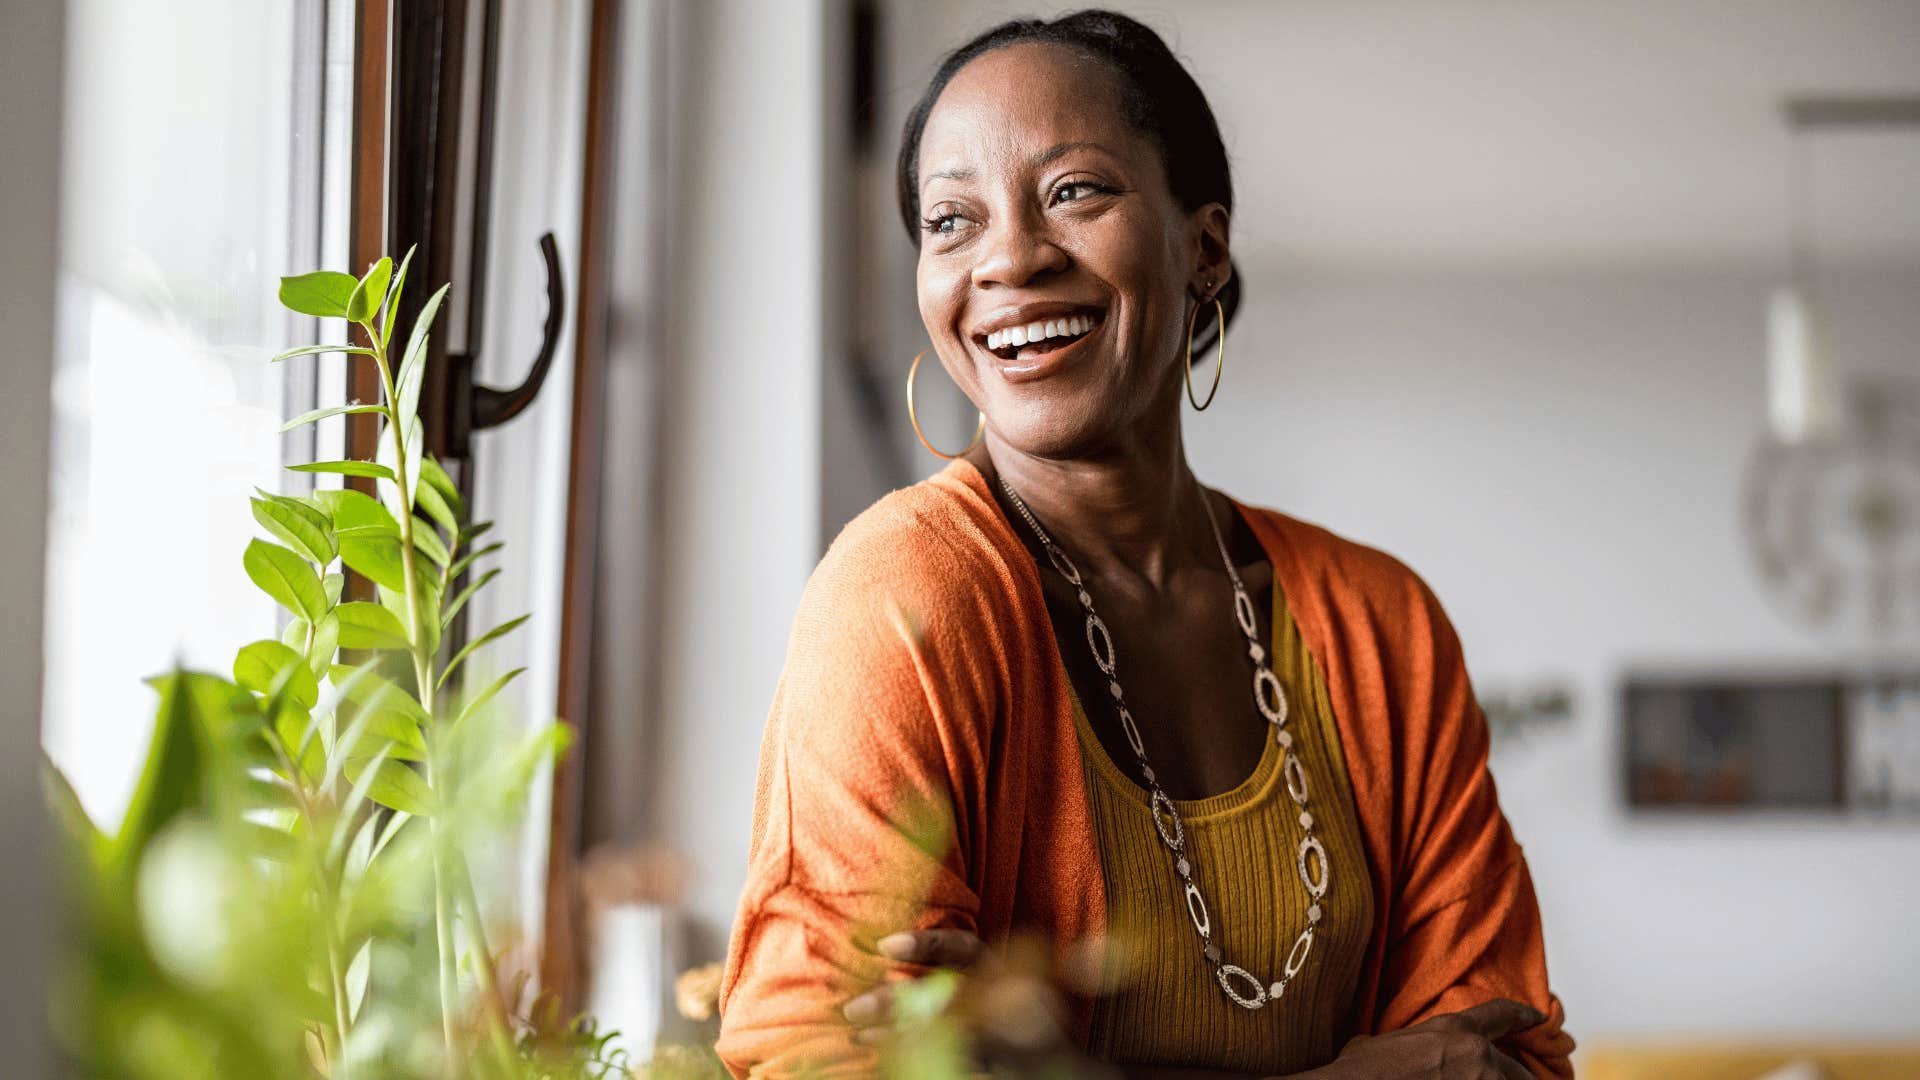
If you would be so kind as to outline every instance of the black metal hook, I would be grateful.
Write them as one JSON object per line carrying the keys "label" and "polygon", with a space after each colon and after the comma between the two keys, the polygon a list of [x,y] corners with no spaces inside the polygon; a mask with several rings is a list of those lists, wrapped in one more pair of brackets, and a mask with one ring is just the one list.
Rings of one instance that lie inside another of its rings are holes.
{"label": "black metal hook", "polygon": [[498,426],[510,420],[528,407],[537,396],[550,370],[564,318],[565,308],[565,291],[555,238],[551,231],[540,237],[539,245],[545,262],[548,306],[541,343],[532,366],[522,383],[509,390],[500,390],[477,383],[472,384],[470,433]]}

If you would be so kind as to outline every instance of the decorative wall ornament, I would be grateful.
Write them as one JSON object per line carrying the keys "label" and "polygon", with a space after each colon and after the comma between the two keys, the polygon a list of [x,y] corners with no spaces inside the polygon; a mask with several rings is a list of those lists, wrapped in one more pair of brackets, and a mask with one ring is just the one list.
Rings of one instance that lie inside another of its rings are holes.
{"label": "decorative wall ornament", "polygon": [[1920,631],[1920,385],[1862,381],[1851,387],[1843,432],[1830,438],[1790,442],[1770,433],[1760,438],[1749,461],[1744,499],[1744,523],[1756,569],[1771,592],[1809,627],[1836,630],[1863,628],[1880,640]]}
{"label": "decorative wall ornament", "polygon": [[1899,127],[1920,131],[1920,98],[1796,98],[1784,103],[1790,150],[1788,281],[1773,296],[1768,310],[1768,425],[1751,452],[1744,487],[1743,524],[1759,577],[1780,602],[1806,625],[1823,630],[1864,629],[1880,641],[1920,628],[1920,384],[1878,379],[1842,380],[1828,347],[1817,279],[1807,136],[1825,130]]}
{"label": "decorative wall ornament", "polygon": [[1491,684],[1477,695],[1487,722],[1491,738],[1497,747],[1526,742],[1535,735],[1564,730],[1571,726],[1574,718],[1573,693],[1564,679],[1549,679],[1525,685]]}
{"label": "decorative wall ornament", "polygon": [[1621,772],[1626,805],[1639,811],[1787,811],[1837,813],[1852,817],[1912,819],[1920,815],[1920,669],[1780,670],[1751,668],[1745,671],[1629,673],[1622,688],[1623,729]]}

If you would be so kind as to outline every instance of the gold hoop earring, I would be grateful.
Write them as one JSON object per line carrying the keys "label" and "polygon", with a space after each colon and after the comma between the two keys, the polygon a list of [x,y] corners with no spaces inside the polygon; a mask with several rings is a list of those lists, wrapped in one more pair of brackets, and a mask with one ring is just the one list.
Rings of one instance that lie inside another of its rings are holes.
{"label": "gold hoop earring", "polygon": [[1217,296],[1213,300],[1216,311],[1218,353],[1215,377],[1205,402],[1196,400],[1191,376],[1193,344],[1193,337],[1198,314],[1205,302],[1196,303],[1189,320],[1185,361],[1187,394],[1196,411],[1204,411],[1211,403],[1217,393],[1224,367],[1224,309]]}
{"label": "gold hoop earring", "polygon": [[984,431],[984,413],[978,413],[979,418],[972,441],[959,452],[950,454],[943,452],[932,445],[925,435],[918,422],[914,398],[915,377],[921,361],[928,350],[922,350],[915,357],[910,367],[906,386],[907,404],[910,421],[919,440],[928,451],[943,459],[951,460],[969,452],[980,444]]}

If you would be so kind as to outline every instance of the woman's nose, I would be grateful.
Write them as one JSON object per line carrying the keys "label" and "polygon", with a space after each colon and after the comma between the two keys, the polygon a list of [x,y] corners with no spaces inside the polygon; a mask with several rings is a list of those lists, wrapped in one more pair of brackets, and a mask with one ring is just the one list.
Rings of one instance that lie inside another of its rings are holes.
{"label": "woman's nose", "polygon": [[975,287],[1025,285],[1037,277],[1066,268],[1070,260],[1065,250],[1057,244],[1040,220],[1035,220],[1032,215],[1002,215],[997,223],[990,224],[988,233],[979,249],[982,255],[971,273]]}

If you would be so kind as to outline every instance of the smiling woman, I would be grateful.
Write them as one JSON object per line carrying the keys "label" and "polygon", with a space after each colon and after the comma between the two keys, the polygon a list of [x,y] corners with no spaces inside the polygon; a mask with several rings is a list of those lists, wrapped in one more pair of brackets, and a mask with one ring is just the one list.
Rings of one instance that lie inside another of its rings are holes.
{"label": "smiling woman", "polygon": [[996,27],[948,55],[907,122],[898,169],[900,211],[916,246],[919,313],[944,370],[983,414],[979,438],[937,476],[883,498],[842,532],[809,581],[762,746],[750,869],[723,982],[721,1055],[736,1073],[868,1072],[901,977],[953,966],[986,985],[1037,935],[1052,951],[1062,1024],[1051,1038],[1023,1028],[1021,1048],[1076,1068],[1111,1062],[1126,1076],[1501,1077],[1570,1075],[1562,1007],[1549,988],[1534,888],[1486,770],[1487,735],[1450,622],[1424,581],[1392,556],[1200,485],[1185,461],[1180,400],[1195,358],[1221,341],[1241,296],[1229,242],[1234,189],[1218,127],[1201,89],[1151,29],[1115,13],[1093,11]]}
{"label": "smiling woman", "polygon": [[[1026,20],[994,28],[949,55],[906,124],[898,170],[900,213],[921,254],[917,275],[920,312],[945,367],[981,410],[1020,430],[1002,432],[1015,444],[1039,437],[1034,453],[1072,454],[1075,446],[1127,437],[1150,415],[1164,411],[1167,381],[1145,373],[1179,354],[1189,309],[1213,316],[1196,328],[1202,350],[1239,307],[1240,280],[1227,255],[1233,184],[1218,126],[1197,84],[1153,32],[1121,16],[1083,14],[1048,23]],[[1071,347],[1048,347],[1046,321],[1077,317],[1091,326]],[[1052,279],[1046,292],[1023,287],[1036,278]],[[1034,383],[1058,375],[1043,391]],[[1031,344],[1036,322],[1043,342]]]}

